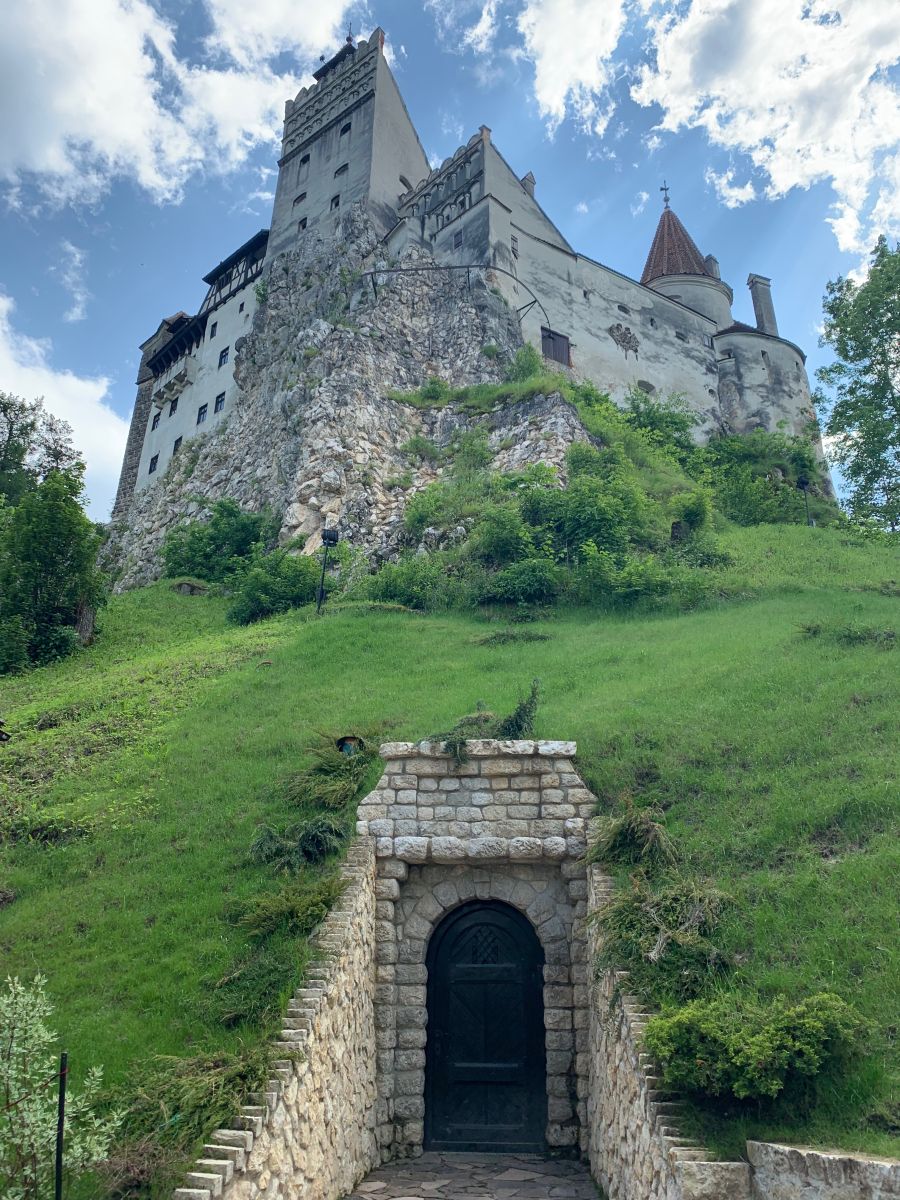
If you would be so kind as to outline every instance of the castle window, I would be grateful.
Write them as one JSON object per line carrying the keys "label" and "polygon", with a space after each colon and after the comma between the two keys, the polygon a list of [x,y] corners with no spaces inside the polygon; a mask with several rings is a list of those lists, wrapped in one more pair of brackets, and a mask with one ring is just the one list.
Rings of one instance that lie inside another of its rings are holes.
{"label": "castle window", "polygon": [[621,312],[627,315],[630,315],[630,309],[623,304],[618,304],[617,307],[619,312]]}
{"label": "castle window", "polygon": [[349,167],[349,163],[344,163],[336,169],[334,173],[334,177],[337,178],[344,175],[348,173]]}
{"label": "castle window", "polygon": [[243,313],[245,308],[245,302],[241,302],[239,306],[239,313]]}
{"label": "castle window", "polygon": [[218,413],[223,410],[225,403],[225,391],[216,396],[214,404],[214,413]]}
{"label": "castle window", "polygon": [[340,193],[331,198],[330,205],[330,210],[333,211],[338,210],[340,206]]}
{"label": "castle window", "polygon": [[542,342],[542,353],[544,357],[561,363],[566,366],[570,366],[570,342],[567,336],[551,330],[543,326],[541,330]]}
{"label": "castle window", "polygon": [[413,186],[410,182],[404,175],[399,175],[399,181],[405,192],[409,192],[413,190]]}
{"label": "castle window", "polygon": [[703,344],[708,348],[713,348],[713,338],[709,335],[703,335]]}
{"label": "castle window", "polygon": [[340,137],[345,137],[349,135],[351,131],[352,123],[347,121],[341,128],[340,133]]}
{"label": "castle window", "polygon": [[225,347],[220,353],[218,361],[218,367],[220,368],[228,363],[229,357],[229,351],[230,347]]}
{"label": "castle window", "polygon": [[161,416],[161,410],[159,410],[154,413],[151,424],[151,431],[156,430],[160,422]]}
{"label": "castle window", "polygon": [[169,418],[177,411],[178,403],[178,399],[176,396],[170,403],[169,414]]}
{"label": "castle window", "polygon": [[173,455],[177,453],[181,447],[182,441],[182,436],[180,436],[175,439],[173,446]]}
{"label": "castle window", "polygon": [[301,232],[307,228],[307,217],[302,217],[298,222],[298,232]]}
{"label": "castle window", "polygon": [[657,389],[652,383],[646,380],[639,380],[637,382],[637,387],[648,396],[651,396],[655,395]]}
{"label": "castle window", "polygon": [[454,235],[454,248],[457,249],[461,247],[463,243],[463,235],[462,231],[457,231]]}
{"label": "castle window", "polygon": [[296,196],[293,202],[294,207],[302,203],[306,200],[307,194],[305,191]]}
{"label": "castle window", "polygon": [[217,331],[217,322],[213,322],[210,327],[210,332],[209,336],[211,341],[216,335]]}
{"label": "castle window", "polygon": [[301,182],[307,178],[309,173],[310,156],[308,154],[301,157],[299,161],[297,182]]}
{"label": "castle window", "polygon": [[675,331],[675,335],[676,339],[683,342],[687,342],[688,338],[683,332],[679,331]]}
{"label": "castle window", "polygon": [[157,470],[159,455],[158,453],[151,457],[149,465],[148,474],[154,473]]}
{"label": "castle window", "polygon": [[761,353],[762,358],[767,367],[769,366],[769,355],[764,349]]}
{"label": "castle window", "polygon": [[518,258],[519,254],[519,250],[518,237],[515,235],[511,235],[510,241],[511,253],[514,258]]}
{"label": "castle window", "polygon": [[657,323],[655,318],[651,316],[649,319],[649,323],[652,329],[657,327]]}
{"label": "castle window", "polygon": [[199,405],[197,416],[196,423],[198,425],[203,423],[206,421],[208,412],[208,404]]}

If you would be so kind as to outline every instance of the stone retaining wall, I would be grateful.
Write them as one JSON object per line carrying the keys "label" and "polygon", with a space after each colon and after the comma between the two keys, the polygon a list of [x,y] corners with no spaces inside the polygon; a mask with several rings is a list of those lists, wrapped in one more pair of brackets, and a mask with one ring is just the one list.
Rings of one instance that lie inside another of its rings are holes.
{"label": "stone retaining wall", "polygon": [[900,1163],[896,1160],[869,1158],[838,1151],[824,1151],[750,1141],[746,1144],[752,1169],[752,1193],[754,1200],[893,1200],[900,1195]]}
{"label": "stone retaining wall", "polygon": [[276,1061],[267,1092],[254,1096],[227,1127],[213,1132],[201,1157],[174,1195],[176,1200],[313,1200],[334,1200],[348,1193],[378,1159],[375,1138],[374,972],[375,950],[374,847],[370,839],[362,839],[350,849],[343,871],[349,887],[325,920],[314,943],[319,954],[308,966],[304,984],[290,1003],[278,1047],[287,1056]]}
{"label": "stone retaining wall", "polygon": [[[642,1051],[640,1035],[649,1017],[637,1000],[625,992],[626,976],[609,971],[593,983],[589,1023],[589,1074],[587,1112],[588,1154],[593,1175],[611,1200],[751,1200],[749,1170],[747,1163],[713,1161],[713,1156],[697,1143],[681,1136],[677,1124],[679,1105],[677,1097],[666,1093],[649,1057]],[[588,874],[589,908],[592,912],[604,903],[612,889],[612,881],[593,865]],[[588,953],[592,962],[599,948],[597,928],[588,925]]]}

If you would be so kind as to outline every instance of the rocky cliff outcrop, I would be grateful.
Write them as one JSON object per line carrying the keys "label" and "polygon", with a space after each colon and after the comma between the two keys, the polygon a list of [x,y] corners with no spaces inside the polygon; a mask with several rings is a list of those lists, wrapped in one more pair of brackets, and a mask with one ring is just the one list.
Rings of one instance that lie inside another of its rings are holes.
{"label": "rocky cliff outcrop", "polygon": [[229,419],[211,433],[186,443],[158,483],[136,494],[127,512],[111,528],[105,559],[116,571],[119,590],[149,582],[161,573],[160,550],[168,530],[185,520],[203,515],[211,501],[227,497],[252,510],[268,507],[281,516],[281,540],[305,534],[307,552],[317,549],[326,523],[375,561],[394,557],[408,547],[402,517],[408,497],[440,475],[440,468],[413,460],[401,447],[417,434],[446,447],[461,430],[484,424],[497,470],[512,470],[540,460],[561,467],[569,443],[587,436],[573,407],[558,394],[505,405],[488,414],[474,416],[456,408],[422,409],[390,397],[391,391],[411,391],[437,375],[456,388],[497,380],[522,341],[518,317],[491,288],[490,270],[454,271],[436,266],[426,250],[412,246],[398,262],[383,260],[376,235],[363,210],[347,212],[333,240],[310,236],[294,250],[276,258],[268,269],[252,332],[237,343],[236,380],[240,389]]}

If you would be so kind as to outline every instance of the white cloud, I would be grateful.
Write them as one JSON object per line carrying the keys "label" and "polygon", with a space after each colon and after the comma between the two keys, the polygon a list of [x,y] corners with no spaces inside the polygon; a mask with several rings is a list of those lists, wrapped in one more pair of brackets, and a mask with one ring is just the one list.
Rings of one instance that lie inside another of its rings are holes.
{"label": "white cloud", "polygon": [[705,182],[714,188],[718,197],[727,208],[737,208],[756,198],[756,190],[751,180],[743,184],[734,184],[734,170],[730,168],[723,172],[717,173],[709,166],[704,175]]}
{"label": "white cloud", "polygon": [[641,189],[636,195],[630,207],[631,215],[635,218],[644,211],[649,198],[649,193]]}
{"label": "white cloud", "polygon": [[85,273],[87,257],[86,252],[67,240],[62,240],[59,249],[59,261],[52,271],[58,278],[70,297],[72,303],[63,315],[63,320],[72,323],[81,321],[86,317],[87,303],[92,298],[85,281]]}
{"label": "white cloud", "polygon": [[441,132],[455,143],[454,148],[463,142],[464,137],[464,128],[461,121],[458,116],[446,110],[441,110]]}
{"label": "white cloud", "polygon": [[46,410],[73,426],[75,447],[85,456],[87,464],[86,481],[90,515],[96,520],[107,519],[112,505],[128,431],[128,422],[117,415],[105,401],[110,381],[104,377],[81,377],[67,370],[56,369],[50,362],[52,347],[48,340],[31,338],[15,330],[11,322],[14,306],[12,298],[0,292],[0,380],[4,389],[27,399],[43,397]]}
{"label": "white cloud", "polygon": [[[865,253],[878,231],[900,232],[898,133],[900,126],[900,92],[887,73],[900,59],[900,27],[894,6],[883,0],[755,0],[754,4],[725,0],[693,0],[688,8],[666,0],[662,14],[649,20],[656,62],[644,67],[631,95],[640,104],[661,106],[660,129],[702,128],[712,144],[745,154],[765,180],[765,194],[771,199],[820,182],[829,182],[835,194],[834,215],[830,222],[842,250]],[[725,195],[734,195],[728,171],[724,173]]]}
{"label": "white cloud", "polygon": [[492,50],[498,30],[497,15],[500,0],[486,0],[479,18],[477,22],[465,31],[463,38],[463,43],[477,53],[482,54],[488,53]]}
{"label": "white cloud", "polygon": [[301,75],[277,73],[271,59],[287,50],[304,66],[342,41],[347,0],[329,0],[312,7],[287,0],[204,0],[213,29],[206,41],[207,60],[199,64],[180,57],[173,26],[146,0],[30,0],[5,11],[4,35],[0,42],[0,84],[5,116],[0,152],[0,180],[8,185],[7,204],[23,208],[23,186],[33,183],[52,202],[97,201],[116,177],[129,177],[159,201],[178,199],[189,176],[202,169],[222,173],[243,164],[255,146],[278,143],[285,99],[299,90]]}
{"label": "white cloud", "polygon": [[527,0],[517,19],[517,27],[523,38],[525,56],[533,62],[535,71],[534,92],[540,112],[553,132],[567,116],[572,116],[581,128],[601,137],[614,112],[614,104],[605,94],[613,78],[611,60],[625,26],[625,0],[604,0],[602,18],[597,13],[596,0]]}
{"label": "white cloud", "polygon": [[589,213],[589,205],[583,200],[576,203],[575,208],[576,213],[583,215]]}

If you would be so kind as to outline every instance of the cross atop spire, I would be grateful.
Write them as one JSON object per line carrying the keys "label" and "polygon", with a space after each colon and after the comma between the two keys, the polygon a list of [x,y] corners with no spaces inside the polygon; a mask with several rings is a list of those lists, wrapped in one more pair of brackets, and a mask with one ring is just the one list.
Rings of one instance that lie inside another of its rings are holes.
{"label": "cross atop spire", "polygon": [[348,22],[348,32],[346,42],[349,45],[353,45],[352,22]]}
{"label": "cross atop spire", "polygon": [[669,193],[669,187],[665,178],[663,184],[659,190],[664,194],[664,208],[668,210],[670,206]]}

